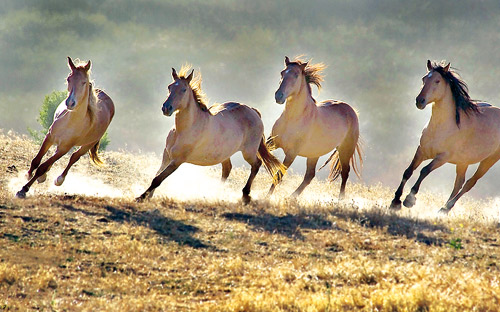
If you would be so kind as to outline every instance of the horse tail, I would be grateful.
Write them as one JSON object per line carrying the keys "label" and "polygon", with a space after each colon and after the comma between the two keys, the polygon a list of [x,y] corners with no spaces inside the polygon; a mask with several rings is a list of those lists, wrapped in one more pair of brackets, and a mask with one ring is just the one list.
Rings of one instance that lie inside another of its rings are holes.
{"label": "horse tail", "polygon": [[272,154],[266,145],[265,141],[265,137],[263,136],[260,143],[258,150],[257,156],[263,162],[264,166],[268,172],[273,178],[273,184],[278,184],[281,180],[285,173],[287,168]]}
{"label": "horse tail", "polygon": [[[351,165],[356,175],[360,180],[361,178],[361,170],[363,166],[363,151],[362,149],[360,140],[359,139],[356,145],[355,152],[352,156],[350,160]],[[357,154],[358,161],[356,161],[356,160],[355,154]]]}
{"label": "horse tail", "polygon": [[103,164],[102,160],[100,158],[98,153],[100,141],[97,141],[96,144],[93,145],[89,151],[89,154],[90,158],[94,164],[99,166]]}
{"label": "horse tail", "polygon": [[276,136],[269,136],[266,141],[266,146],[269,150],[270,151],[276,150],[277,148],[275,140]]}
{"label": "horse tail", "polygon": [[330,181],[334,181],[340,176],[341,172],[341,165],[340,160],[339,153],[336,148],[326,161],[318,170],[318,171],[325,167],[327,164],[331,162],[330,168],[330,172],[328,178]]}
{"label": "horse tail", "polygon": [[[334,151],[322,166],[318,170],[318,171],[325,167],[330,161],[331,163],[330,168],[330,172],[328,178],[331,182],[336,180],[340,175],[342,171],[342,167],[340,159],[340,154],[336,148]],[[357,177],[361,179],[361,170],[363,163],[363,154],[360,141],[357,141],[356,145],[352,155],[350,159],[350,164],[354,171]]]}

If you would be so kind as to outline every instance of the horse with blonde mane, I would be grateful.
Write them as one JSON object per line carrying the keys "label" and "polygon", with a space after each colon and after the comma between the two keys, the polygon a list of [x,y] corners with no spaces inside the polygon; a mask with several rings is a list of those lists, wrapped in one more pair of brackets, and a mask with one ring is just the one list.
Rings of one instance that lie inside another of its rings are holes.
{"label": "horse with blonde mane", "polygon": [[[432,114],[429,122],[422,132],[419,145],[411,163],[404,172],[402,180],[391,203],[391,209],[401,209],[401,196],[406,182],[411,176],[414,170],[425,160],[432,159],[432,161],[421,170],[419,178],[403,202],[404,206],[411,207],[415,204],[420,185],[423,180],[429,173],[447,163],[456,164],[456,177],[453,190],[444,207],[440,209],[440,213],[448,213],[454,206],[458,199],[471,189],[476,183],[500,158],[500,109],[485,103],[480,103],[470,99],[467,86],[457,73],[450,68],[450,64],[432,62],[427,60],[427,74],[422,78],[423,86],[415,101],[418,109],[424,109],[428,104],[432,104]],[[468,166],[479,162],[479,166],[474,174],[464,185],[466,173]]]}
{"label": "horse with blonde mane", "polygon": [[285,173],[285,169],[281,162],[271,154],[265,144],[264,128],[260,113],[255,109],[239,103],[233,102],[217,104],[207,108],[201,88],[201,74],[199,73],[193,78],[194,71],[188,66],[182,66],[179,76],[174,68],[172,68],[172,76],[174,81],[168,86],[169,95],[162,107],[163,114],[168,117],[175,113],[175,125],[167,137],[161,166],[150,186],[136,201],[141,201],[152,196],[156,188],[183,163],[189,163],[204,166],[222,164],[222,180],[225,181],[229,176],[232,166],[230,157],[240,150],[244,158],[251,166],[251,172],[243,191],[242,202],[247,203],[251,200],[250,193],[252,183],[263,162],[269,174],[279,173],[273,177],[277,179]]}
{"label": "horse with blonde mane", "polygon": [[[92,161],[96,164],[103,164],[98,154],[100,140],[107,129],[114,115],[115,109],[112,100],[104,91],[93,88],[93,84],[89,79],[91,64],[90,60],[85,64],[79,64],[75,65],[69,56],[68,63],[71,73],[67,78],[68,96],[56,109],[53,122],[45,138],[37,155],[32,161],[27,174],[28,181],[16,195],[20,198],[24,198],[32,185],[36,180],[40,183],[45,181],[47,172],[55,162],[75,146],[81,147],[71,155],[68,165],[54,183],[58,186],[62,185],[69,170],[74,163],[78,161],[81,156],[88,152]],[[57,145],[56,153],[40,165],[41,161],[52,145]]]}
{"label": "horse with blonde mane", "polygon": [[[272,128],[272,133],[267,142],[268,146],[273,149],[282,148],[285,154],[283,164],[287,168],[291,165],[297,156],[307,157],[307,169],[302,183],[291,196],[299,196],[315,176],[316,167],[319,157],[335,150],[322,167],[331,161],[331,166],[329,178],[332,182],[340,175],[342,179],[339,196],[340,200],[344,197],[346,183],[349,175],[351,164],[359,178],[359,171],[355,156],[356,151],[362,165],[362,157],[359,142],[359,124],[357,114],[351,106],[344,102],[331,100],[324,101],[318,104],[312,96],[310,84],[315,84],[320,90],[323,79],[321,72],[325,67],[323,63],[311,64],[298,58],[292,62],[285,56],[285,68],[281,73],[281,80],[279,88],[275,93],[275,99],[278,104],[286,103],[283,112]],[[268,195],[273,193],[278,181],[271,185]]]}

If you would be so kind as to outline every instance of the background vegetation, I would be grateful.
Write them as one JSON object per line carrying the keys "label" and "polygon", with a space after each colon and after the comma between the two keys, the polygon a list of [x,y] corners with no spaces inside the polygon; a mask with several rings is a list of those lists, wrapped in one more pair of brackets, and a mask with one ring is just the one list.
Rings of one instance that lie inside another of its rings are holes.
{"label": "background vegetation", "polygon": [[[284,1],[249,1],[223,0],[219,1],[93,0],[73,2],[58,0],[37,1],[29,0],[5,0],[0,3],[0,127],[25,132],[27,127],[35,128],[39,105],[49,90],[62,90],[68,71],[65,56],[93,60],[93,77],[97,87],[104,88],[116,103],[117,112],[109,131],[113,140],[109,148],[161,152],[167,132],[173,123],[173,118],[164,118],[159,109],[167,93],[166,87],[170,80],[170,68],[189,62],[203,71],[203,87],[213,103],[235,100],[257,107],[262,111],[267,133],[282,109],[273,99],[285,55],[304,54],[328,65],[323,91],[316,97],[320,100],[331,98],[347,101],[359,111],[366,154],[364,182],[370,183],[379,182],[396,187],[418,143],[418,138],[430,115],[430,110],[418,111],[413,103],[419,90],[427,59],[447,59],[460,70],[470,87],[472,97],[498,104],[500,100],[499,75],[497,68],[500,63],[500,5],[498,1],[477,1],[455,0],[407,2],[389,0],[375,1]],[[494,167],[471,193],[477,196],[497,196],[500,168]],[[452,190],[454,167],[446,166],[437,174],[431,175],[424,185],[445,192]],[[302,169],[304,161],[298,159],[295,169]]]}

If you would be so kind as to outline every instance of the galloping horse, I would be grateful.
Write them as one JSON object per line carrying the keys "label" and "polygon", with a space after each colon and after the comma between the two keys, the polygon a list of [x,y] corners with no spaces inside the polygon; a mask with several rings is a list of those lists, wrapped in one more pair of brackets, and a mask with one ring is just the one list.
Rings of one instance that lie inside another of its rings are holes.
{"label": "galloping horse", "polygon": [[[71,166],[83,155],[88,151],[92,161],[96,164],[101,164],[102,162],[98,155],[99,142],[109,125],[114,115],[115,108],[111,98],[104,91],[93,88],[93,84],[89,79],[91,64],[90,60],[85,64],[76,66],[69,56],[68,61],[71,72],[67,79],[68,89],[69,94],[66,100],[61,103],[56,110],[53,122],[46,136],[36,157],[32,160],[30,168],[27,173],[28,183],[15,195],[23,199],[36,179],[40,183],[45,181],[47,172],[53,164],[75,146],[81,147],[73,153],[67,166],[63,172],[55,181],[55,185],[61,186]],[[58,146],[54,155],[40,165],[42,159],[52,145]]]}
{"label": "galloping horse", "polygon": [[[446,214],[452,209],[458,199],[472,188],[476,183],[500,158],[500,109],[485,103],[479,103],[470,99],[467,86],[454,71],[450,69],[450,64],[445,65],[427,60],[428,73],[423,77],[423,87],[416,99],[416,105],[418,109],[424,109],[428,104],[433,103],[431,118],[420,139],[420,144],[410,165],[405,171],[400,185],[391,204],[392,209],[401,209],[401,203],[400,199],[405,184],[415,170],[424,160],[433,159],[430,163],[423,168],[418,179],[403,203],[405,207],[412,207],[415,203],[421,182],[429,173],[446,163],[456,164],[456,177],[453,190],[445,206],[439,211]],[[468,165],[480,162],[476,173],[464,184],[466,172]]]}
{"label": "galloping horse", "polygon": [[[345,186],[349,175],[350,162],[359,178],[359,172],[354,155],[356,150],[361,164],[362,162],[361,151],[359,145],[359,127],[358,116],[351,106],[344,102],[329,100],[317,104],[311,93],[311,84],[315,85],[320,89],[323,79],[320,73],[325,67],[322,63],[312,65],[298,58],[292,62],[285,56],[285,68],[281,73],[281,83],[275,94],[275,99],[278,104],[286,103],[283,112],[272,128],[272,133],[267,142],[268,146],[273,149],[282,148],[285,154],[284,165],[287,169],[297,156],[307,157],[307,170],[303,181],[293,194],[298,197],[315,176],[316,166],[319,157],[326,154],[335,149],[333,153],[320,169],[324,167],[328,162],[332,160],[329,178],[333,181],[341,174],[342,180],[339,198],[344,198]],[[268,195],[272,194],[278,181],[271,185]]]}
{"label": "galloping horse", "polygon": [[173,83],[168,86],[169,95],[162,107],[163,115],[170,116],[176,112],[175,125],[167,137],[161,166],[150,186],[136,201],[141,201],[152,196],[155,189],[184,162],[197,165],[210,166],[222,163],[222,180],[228,179],[232,166],[230,157],[237,152],[241,151],[245,160],[251,165],[251,172],[243,191],[242,202],[247,203],[252,199],[249,195],[252,183],[262,163],[270,174],[279,173],[274,176],[276,180],[284,174],[286,170],[279,160],[272,155],[266,147],[263,134],[264,128],[260,114],[257,110],[242,104],[231,102],[220,104],[207,108],[201,89],[201,74],[198,73],[193,80],[193,69],[190,74],[185,76],[191,68],[187,66],[182,66],[179,76],[174,68],[172,68]]}

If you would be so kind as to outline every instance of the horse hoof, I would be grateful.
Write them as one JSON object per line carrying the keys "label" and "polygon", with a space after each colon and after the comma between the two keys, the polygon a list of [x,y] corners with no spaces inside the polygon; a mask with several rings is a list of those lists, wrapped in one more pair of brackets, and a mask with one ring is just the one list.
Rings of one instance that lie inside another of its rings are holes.
{"label": "horse hoof", "polygon": [[45,174],[41,176],[37,179],[38,184],[39,183],[42,183],[46,181],[47,175]]}
{"label": "horse hoof", "polygon": [[243,204],[245,204],[245,205],[249,203],[250,203],[251,199],[252,198],[248,195],[243,195],[242,200]]}
{"label": "horse hoof", "polygon": [[403,203],[404,206],[408,208],[410,208],[414,206],[416,201],[416,196],[411,193],[409,194],[408,194]]}
{"label": "horse hoof", "polygon": [[57,186],[61,186],[63,183],[65,179],[66,178],[62,176],[58,176],[54,182],[55,185]]}
{"label": "horse hoof", "polygon": [[398,199],[393,199],[390,206],[390,209],[395,210],[401,210],[402,206],[402,204],[400,200]]}
{"label": "horse hoof", "polygon": [[23,190],[21,190],[16,193],[16,197],[22,199],[26,198],[26,192]]}
{"label": "horse hoof", "polygon": [[441,208],[438,212],[439,214],[444,215],[448,215],[451,209],[449,209],[445,207]]}
{"label": "horse hoof", "polygon": [[135,200],[137,203],[141,203],[145,201],[146,197],[147,197],[146,194],[142,194],[142,195],[136,198]]}

